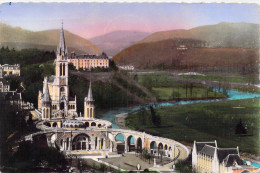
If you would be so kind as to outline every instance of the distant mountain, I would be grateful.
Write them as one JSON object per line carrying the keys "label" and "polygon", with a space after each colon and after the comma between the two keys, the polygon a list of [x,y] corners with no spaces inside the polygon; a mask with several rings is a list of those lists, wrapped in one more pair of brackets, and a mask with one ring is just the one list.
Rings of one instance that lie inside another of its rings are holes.
{"label": "distant mountain", "polygon": [[89,39],[89,40],[103,51],[107,53],[110,56],[114,56],[114,55],[122,50],[127,47],[134,44],[151,34],[147,32],[131,31],[114,31],[100,36],[99,36]]}
{"label": "distant mountain", "polygon": [[[14,27],[1,23],[0,24],[0,47],[4,46],[8,46],[11,48],[19,49],[28,48],[35,48],[47,50],[52,50],[56,51],[57,46],[59,42],[59,38],[60,30],[49,30],[37,32],[28,31],[18,27]],[[100,54],[101,52],[98,48],[87,40],[77,35],[73,34],[68,31],[65,30],[65,35],[66,43],[70,52],[74,51],[79,53]]]}
{"label": "distant mountain", "polygon": [[[203,68],[226,68],[235,67],[239,70],[245,66],[251,66],[259,62],[259,25],[255,24],[241,23],[221,23],[216,25],[203,26],[194,28],[189,30],[173,30],[154,33],[137,43],[121,51],[113,57],[117,64],[122,65],[133,65],[137,68],[161,68],[176,69]],[[187,50],[181,51],[179,46],[183,46],[184,44],[187,48]]]}
{"label": "distant mountain", "polygon": [[255,48],[191,48],[183,51],[176,48],[175,40],[171,39],[166,40],[158,41],[157,42],[141,43],[133,45],[125,49],[119,53],[113,58],[118,65],[133,65],[134,67],[140,69],[151,68],[178,69],[204,69],[209,68],[217,70],[221,69],[241,71],[242,68],[246,69],[250,69],[250,66],[253,66],[259,63],[259,49]]}
{"label": "distant mountain", "polygon": [[174,30],[158,32],[152,34],[138,43],[154,42],[169,39],[180,38],[186,38],[202,40],[207,42],[209,47],[234,47],[255,48],[259,48],[259,24],[241,23],[227,23],[223,22],[215,25],[209,25],[197,27],[193,28],[189,30]]}

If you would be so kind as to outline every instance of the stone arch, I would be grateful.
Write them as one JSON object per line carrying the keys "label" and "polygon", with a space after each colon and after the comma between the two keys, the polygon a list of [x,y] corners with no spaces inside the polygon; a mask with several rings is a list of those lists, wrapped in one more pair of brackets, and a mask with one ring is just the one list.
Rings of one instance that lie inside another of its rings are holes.
{"label": "stone arch", "polygon": [[127,138],[127,151],[130,152],[135,151],[135,142],[136,142],[134,137],[131,135],[130,134]]}
{"label": "stone arch", "polygon": [[54,122],[52,125],[52,127],[57,127],[57,122]]}
{"label": "stone arch", "polygon": [[160,143],[158,145],[158,150],[163,150],[163,145],[164,144]]}
{"label": "stone arch", "polygon": [[150,144],[150,150],[153,155],[156,151],[157,147],[157,145],[155,141],[154,141],[153,140]]}
{"label": "stone arch", "polygon": [[65,90],[65,88],[64,87],[60,87],[60,92],[64,92]]}
{"label": "stone arch", "polygon": [[89,135],[85,134],[79,134],[75,136],[72,141],[72,150],[85,150],[90,149],[90,143],[91,139]]}
{"label": "stone arch", "polygon": [[166,144],[165,143],[164,150],[168,150],[168,145]]}
{"label": "stone arch", "polygon": [[124,134],[120,133],[117,133],[115,136],[116,145],[117,153],[120,154],[124,153],[125,151],[125,142],[126,138]]}
{"label": "stone arch", "polygon": [[51,125],[48,121],[46,124],[46,126],[51,127]]}
{"label": "stone arch", "polygon": [[101,126],[101,124],[98,124],[99,129]]}
{"label": "stone arch", "polygon": [[96,124],[97,123],[93,122],[92,121],[91,126],[96,126]]}
{"label": "stone arch", "polygon": [[117,133],[115,136],[115,141],[119,141],[124,142],[126,138],[124,134],[120,133]]}
{"label": "stone arch", "polygon": [[138,147],[136,149],[138,153],[141,153],[142,151],[142,139],[140,137],[138,138],[136,143],[138,144],[136,146]]}
{"label": "stone arch", "polygon": [[89,127],[89,122],[85,122],[85,127]]}

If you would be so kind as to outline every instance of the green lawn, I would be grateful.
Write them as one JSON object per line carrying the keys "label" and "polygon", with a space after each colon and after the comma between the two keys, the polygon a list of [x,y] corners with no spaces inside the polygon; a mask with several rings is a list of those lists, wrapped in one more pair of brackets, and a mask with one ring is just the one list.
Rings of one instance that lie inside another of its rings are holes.
{"label": "green lawn", "polygon": [[221,76],[205,75],[206,76],[202,75],[179,75],[179,77],[185,78],[198,79],[207,80],[218,81],[227,82],[244,83],[257,83],[255,84],[259,83],[259,80],[255,79],[257,78],[247,77],[235,77]]}
{"label": "green lawn", "polygon": [[[179,99],[195,99],[216,98],[221,98],[225,97],[225,94],[223,93],[216,92],[212,91],[212,89],[202,85],[203,84],[197,83],[190,83],[179,81],[175,81],[171,78],[170,80],[171,74],[163,73],[155,74],[151,73],[153,74],[144,74],[136,76],[130,76],[139,83],[147,88],[156,95],[157,99],[161,101]],[[187,89],[187,94],[186,91],[186,87]]]}
{"label": "green lawn", "polygon": [[194,88],[194,86],[191,90],[191,87],[187,87],[187,92],[185,87],[154,87],[153,86],[152,91],[156,96],[159,100],[163,101],[167,100],[182,99],[197,99],[216,98],[221,98],[226,97],[223,93],[215,92],[205,87],[198,87]]}
{"label": "green lawn", "polygon": [[[246,100],[224,101],[219,102],[204,103],[161,108],[156,109],[156,113],[160,115],[161,119],[161,126],[157,127],[151,124],[150,111],[145,111],[144,121],[143,121],[140,113],[130,114],[126,120],[126,126],[132,129],[140,130],[144,130],[148,133],[173,139],[187,144],[192,144],[194,140],[199,141],[204,141],[217,140],[220,147],[234,147],[239,146],[241,152],[247,152],[256,154],[260,154],[259,130],[260,124],[260,99],[250,99]],[[248,136],[243,136],[235,135],[235,128],[240,118],[241,118],[248,131]]]}

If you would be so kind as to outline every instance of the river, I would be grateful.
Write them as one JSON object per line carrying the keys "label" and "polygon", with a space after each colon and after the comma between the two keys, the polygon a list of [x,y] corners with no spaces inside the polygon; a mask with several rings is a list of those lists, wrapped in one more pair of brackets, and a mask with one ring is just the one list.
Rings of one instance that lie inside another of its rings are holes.
{"label": "river", "polygon": [[[161,107],[168,107],[176,105],[183,105],[188,104],[201,103],[214,102],[224,100],[238,100],[245,99],[260,98],[260,94],[247,92],[237,91],[238,90],[228,89],[230,90],[226,90],[228,97],[224,99],[203,100],[184,101],[172,102],[165,102],[159,103],[152,105],[156,108]],[[120,108],[108,111],[100,115],[99,118],[109,121],[112,123],[112,127],[117,129],[120,128],[116,123],[115,116],[122,113],[131,113],[139,110],[143,107],[141,106],[135,106],[133,107]],[[256,167],[260,168],[260,164],[254,163],[252,161],[252,165]],[[149,105],[146,105],[147,108],[149,108]],[[121,137],[120,135],[119,139]]]}
{"label": "river", "polygon": [[[260,98],[260,94],[247,92],[244,92],[231,89],[227,89],[229,90],[226,90],[228,97],[224,99],[203,100],[182,101],[172,102],[163,102],[152,105],[156,108],[161,107],[168,107],[176,105],[183,105],[188,104],[201,103],[214,102],[224,100],[238,100],[243,99]],[[100,115],[99,116],[100,119],[103,119],[111,122],[113,128],[120,128],[116,123],[115,119],[116,115],[123,113],[130,113],[135,112],[141,109],[143,107],[141,106],[133,106],[135,107],[130,107],[120,108],[108,111]],[[146,105],[147,108],[149,108],[149,105]]]}

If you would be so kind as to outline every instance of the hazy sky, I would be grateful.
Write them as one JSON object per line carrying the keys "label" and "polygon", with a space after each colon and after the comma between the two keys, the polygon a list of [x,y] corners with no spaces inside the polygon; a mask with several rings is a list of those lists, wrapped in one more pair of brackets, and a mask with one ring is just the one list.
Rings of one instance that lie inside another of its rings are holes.
{"label": "hazy sky", "polygon": [[0,5],[0,22],[30,30],[37,31],[51,29],[57,29],[61,27],[61,20],[63,19],[65,29],[86,38],[90,38],[96,36],[116,30],[135,30],[139,31],[152,32],[175,29],[188,29],[202,25],[216,24],[222,22],[238,22],[259,23],[259,7],[254,4],[186,4],[166,3],[162,4],[156,3],[87,3],[13,3],[11,4],[4,4]]}

